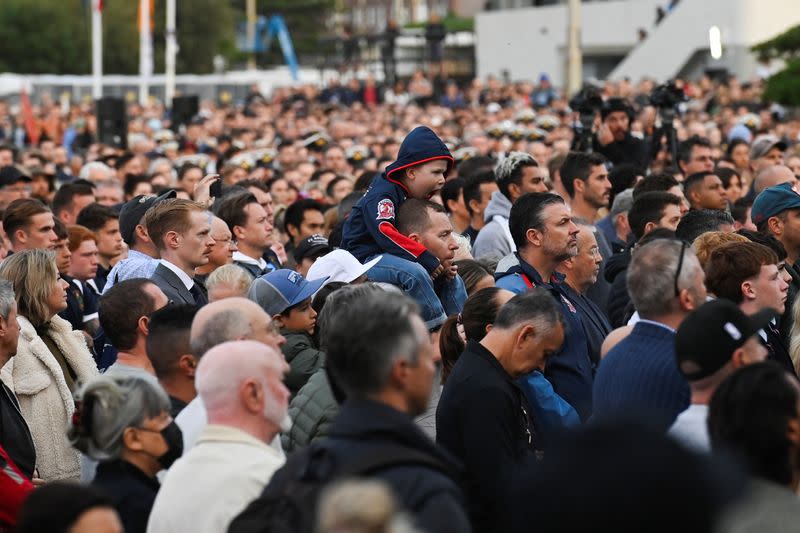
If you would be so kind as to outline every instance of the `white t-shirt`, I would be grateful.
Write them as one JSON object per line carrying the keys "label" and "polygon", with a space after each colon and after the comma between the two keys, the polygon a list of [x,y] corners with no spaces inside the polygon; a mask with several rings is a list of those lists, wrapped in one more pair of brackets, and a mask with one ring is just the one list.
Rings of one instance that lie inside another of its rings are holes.
{"label": "white t-shirt", "polygon": [[710,441],[707,427],[708,409],[708,405],[692,404],[687,409],[678,416],[668,433],[672,438],[694,451],[698,452],[707,453],[711,451]]}

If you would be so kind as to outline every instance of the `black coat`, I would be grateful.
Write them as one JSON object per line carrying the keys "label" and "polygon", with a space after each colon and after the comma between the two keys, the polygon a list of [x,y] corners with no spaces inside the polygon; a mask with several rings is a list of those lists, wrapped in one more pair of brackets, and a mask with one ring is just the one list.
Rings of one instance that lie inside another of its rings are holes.
{"label": "black coat", "polygon": [[528,415],[528,408],[521,391],[493,355],[478,342],[470,340],[445,383],[436,413],[437,442],[463,462],[466,469],[466,484],[471,518],[475,532],[511,531],[509,522],[515,511],[507,507],[510,497],[525,478],[531,476],[536,466],[536,453],[534,447],[534,431]]}
{"label": "black coat", "polygon": [[649,145],[646,141],[633,137],[629,132],[622,141],[616,141],[604,146],[599,143],[595,137],[593,146],[597,152],[603,155],[615,165],[626,164],[632,164],[643,170],[649,166],[650,149]]}
{"label": "black coat", "polygon": [[631,249],[629,248],[617,254],[610,258],[606,266],[605,275],[606,280],[612,285],[606,307],[606,313],[612,328],[617,328],[625,325],[627,321],[627,314],[628,308],[631,302],[626,283],[626,273],[631,260]]}
{"label": "black coat", "polygon": [[338,461],[348,463],[369,455],[371,451],[388,444],[399,445],[429,454],[439,462],[452,467],[452,477],[424,465],[407,465],[392,467],[375,472],[374,476],[386,482],[392,489],[400,504],[411,513],[420,529],[432,533],[441,532],[466,533],[470,531],[463,494],[458,483],[461,473],[460,467],[454,459],[438,447],[417,427],[409,416],[381,403],[367,400],[345,402],[331,429],[326,446]]}
{"label": "black coat", "polygon": [[30,430],[20,410],[18,402],[14,394],[5,384],[0,381],[0,445],[25,476],[30,480],[33,476],[36,460],[36,453]]}
{"label": "black coat", "polygon": [[160,486],[157,480],[149,477],[135,466],[130,463],[120,460],[112,460],[98,464],[92,485],[101,489],[111,498],[120,517],[126,533],[146,533],[147,524],[154,501]]}

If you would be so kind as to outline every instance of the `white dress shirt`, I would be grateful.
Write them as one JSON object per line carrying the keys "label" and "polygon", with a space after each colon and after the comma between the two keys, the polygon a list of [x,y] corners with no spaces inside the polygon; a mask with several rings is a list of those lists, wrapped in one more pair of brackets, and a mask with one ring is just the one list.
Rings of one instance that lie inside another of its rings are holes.
{"label": "white dress shirt", "polygon": [[184,285],[189,292],[195,284],[194,280],[182,270],[178,267],[170,262],[164,259],[160,259],[160,263],[177,275],[180,280]]}

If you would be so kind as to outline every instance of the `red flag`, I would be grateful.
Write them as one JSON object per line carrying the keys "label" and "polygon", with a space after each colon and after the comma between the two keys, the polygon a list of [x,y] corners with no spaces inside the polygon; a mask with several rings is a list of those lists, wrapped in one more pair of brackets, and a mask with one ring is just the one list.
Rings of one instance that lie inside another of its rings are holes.
{"label": "red flag", "polygon": [[30,141],[31,145],[38,145],[40,132],[36,126],[37,126],[30,101],[26,90],[22,89],[20,97],[24,121],[27,134]]}

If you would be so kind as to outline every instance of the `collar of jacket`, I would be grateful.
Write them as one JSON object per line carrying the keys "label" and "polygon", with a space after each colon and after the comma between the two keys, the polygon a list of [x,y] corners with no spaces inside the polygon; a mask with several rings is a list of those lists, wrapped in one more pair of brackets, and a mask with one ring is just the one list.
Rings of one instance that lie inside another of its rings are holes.
{"label": "collar of jacket", "polygon": [[133,464],[121,459],[116,459],[105,461],[98,463],[96,477],[101,479],[104,478],[118,482],[126,478],[136,480],[150,488],[154,491],[158,491],[160,487],[159,479],[149,477],[146,473]]}
{"label": "collar of jacket", "polygon": [[554,271],[549,281],[545,282],[537,270],[531,265],[526,262],[520,257],[519,252],[514,252],[520,264],[516,267],[512,267],[508,272],[511,273],[518,273],[523,274],[528,277],[529,281],[536,287],[542,286],[550,290],[563,284],[566,276],[560,272]]}
{"label": "collar of jacket", "polygon": [[344,402],[339,414],[333,423],[330,433],[330,437],[364,440],[388,440],[400,445],[423,451],[432,455],[449,467],[454,474],[460,474],[461,468],[457,460],[444,450],[436,446],[432,440],[419,429],[408,414],[401,412],[386,404],[377,401],[366,399],[351,399]]}

